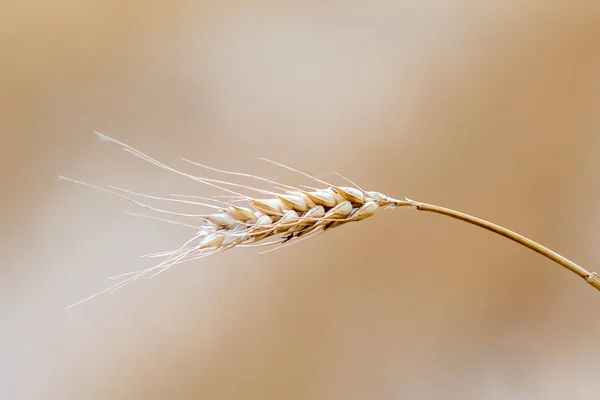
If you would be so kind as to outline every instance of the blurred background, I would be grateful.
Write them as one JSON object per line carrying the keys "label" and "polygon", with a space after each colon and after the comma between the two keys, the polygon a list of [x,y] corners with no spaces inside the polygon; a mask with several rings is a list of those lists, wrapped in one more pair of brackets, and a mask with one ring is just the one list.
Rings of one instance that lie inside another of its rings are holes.
{"label": "blurred background", "polygon": [[404,399],[587,399],[599,392],[600,295],[576,276],[536,254],[496,235],[444,217],[406,210],[382,211],[373,218],[265,255],[254,249],[240,249],[179,266],[152,280],[144,280],[64,312],[63,307],[105,288],[108,276],[152,266],[141,254],[176,248],[190,237],[185,228],[123,214],[137,209],[127,202],[56,179],[59,174],[99,185],[111,184],[156,195],[175,193],[210,195],[216,192],[152,166],[106,143],[97,143],[94,129],[123,141],[175,167],[195,171],[178,159],[182,156],[220,168],[270,176],[295,185],[308,181],[256,159],[270,157],[327,179],[336,170],[367,188],[459,209],[517,230],[598,272],[600,135],[600,4],[596,1],[370,2],[114,1],[32,0],[0,5],[0,160],[2,164],[0,300],[0,397],[4,399]]}

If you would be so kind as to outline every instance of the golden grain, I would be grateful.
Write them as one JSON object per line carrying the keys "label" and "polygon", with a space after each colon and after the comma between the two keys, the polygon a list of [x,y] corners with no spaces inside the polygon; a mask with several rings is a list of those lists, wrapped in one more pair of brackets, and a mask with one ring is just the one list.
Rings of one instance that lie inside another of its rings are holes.
{"label": "golden grain", "polygon": [[[72,307],[103,293],[114,291],[142,277],[154,277],[175,265],[205,257],[236,247],[286,246],[348,223],[361,221],[372,216],[381,208],[412,207],[418,210],[445,215],[483,228],[508,238],[541,254],[580,276],[593,287],[600,290],[600,277],[595,273],[591,273],[568,259],[532,240],[498,225],[451,209],[407,199],[400,200],[375,191],[365,191],[353,182],[345,178],[354,187],[338,186],[274,161],[267,161],[305,176],[324,187],[304,190],[269,179],[244,173],[224,171],[185,159],[188,163],[223,174],[247,177],[274,185],[272,190],[261,189],[229,181],[212,179],[185,173],[170,167],[154,159],[126,144],[98,133],[99,139],[120,145],[124,150],[155,165],[203,184],[217,188],[229,194],[232,200],[228,202],[213,198],[179,195],[166,198],[142,194],[111,186],[102,188],[68,178],[60,177],[122,198],[152,211],[188,219],[194,222],[183,222],[163,219],[164,221],[194,228],[197,234],[176,250],[146,255],[153,258],[160,257],[165,259],[153,267],[112,277],[117,283],[105,290],[67,307]],[[186,214],[154,207],[128,196],[123,193],[139,197],[178,203],[190,204],[215,210],[211,213]],[[269,196],[259,198],[247,195],[241,192],[251,192]],[[195,198],[209,201],[209,203],[181,199],[176,197]]]}

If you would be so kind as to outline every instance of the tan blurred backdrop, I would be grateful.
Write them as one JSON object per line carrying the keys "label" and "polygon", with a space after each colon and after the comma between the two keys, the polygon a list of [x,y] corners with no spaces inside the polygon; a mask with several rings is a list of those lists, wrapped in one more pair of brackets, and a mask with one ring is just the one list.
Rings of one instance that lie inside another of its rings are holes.
{"label": "tan blurred backdrop", "polygon": [[231,251],[173,269],[154,280],[144,280],[63,313],[62,307],[104,288],[107,276],[151,266],[137,255],[177,247],[189,237],[187,229],[122,214],[122,210],[139,211],[126,202],[57,180],[58,173],[99,185],[112,184],[158,195],[176,192],[203,195],[215,192],[155,168],[109,144],[97,142],[91,131],[99,130],[181,168],[180,155],[219,167],[281,178],[298,184],[306,181],[257,160],[259,156],[274,158],[322,177],[335,170],[374,190],[457,208],[496,221],[544,243],[592,270],[599,271],[600,65],[600,5],[597,1],[263,2],[32,1],[0,5],[0,116],[2,179],[0,295],[0,397],[4,399],[387,399],[411,398],[556,399],[593,398],[600,388],[598,352],[600,329],[600,295],[578,278],[532,252],[489,233],[443,217],[402,210],[381,212],[374,218],[263,256],[251,249]]}

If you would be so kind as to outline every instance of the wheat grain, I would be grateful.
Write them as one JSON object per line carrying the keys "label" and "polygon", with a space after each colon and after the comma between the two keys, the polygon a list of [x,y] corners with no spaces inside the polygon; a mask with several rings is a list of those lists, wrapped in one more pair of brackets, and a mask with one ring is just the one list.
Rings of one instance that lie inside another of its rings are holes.
{"label": "wheat grain", "polygon": [[[375,191],[365,191],[358,187],[337,186],[277,162],[266,160],[272,163],[299,173],[324,186],[307,190],[265,178],[248,174],[221,170],[185,159],[188,163],[223,174],[248,177],[273,185],[273,190],[261,189],[229,181],[212,179],[182,172],[170,167],[123,143],[98,133],[101,140],[118,144],[125,150],[155,165],[193,180],[219,189],[231,195],[233,200],[228,202],[212,198],[200,198],[213,203],[184,200],[181,195],[162,197],[139,193],[112,186],[104,188],[61,176],[65,180],[84,185],[124,199],[151,211],[190,219],[195,222],[182,222],[149,216],[144,216],[197,229],[196,234],[178,249],[147,255],[153,257],[164,257],[163,261],[150,268],[109,278],[120,281],[105,290],[67,307],[72,307],[103,293],[115,291],[142,277],[154,277],[175,265],[205,257],[236,247],[290,245],[347,223],[361,221],[373,215],[380,208],[408,205],[406,200],[399,200]],[[186,214],[155,207],[136,199],[136,197],[169,202],[190,204],[210,208],[214,212],[199,214]],[[259,193],[270,197],[255,197],[242,193],[242,191]]]}
{"label": "wheat grain", "polygon": [[[220,196],[207,198],[198,196],[176,195],[161,197],[143,194],[112,186],[104,188],[61,176],[59,178],[90,187],[124,199],[151,211],[189,219],[194,222],[183,222],[143,215],[148,218],[161,220],[195,229],[196,234],[177,249],[146,255],[152,258],[165,258],[162,262],[150,268],[118,275],[108,279],[119,281],[105,290],[64,308],[71,308],[104,293],[115,291],[142,277],[153,278],[175,265],[203,258],[236,247],[255,247],[278,246],[270,251],[304,240],[347,223],[361,221],[374,215],[379,209],[409,206],[421,211],[434,212],[467,222],[502,235],[539,253],[577,274],[600,291],[600,277],[595,273],[591,273],[566,258],[527,238],[495,224],[457,211],[408,199],[396,199],[377,191],[366,191],[350,180],[337,174],[353,186],[338,186],[278,162],[262,159],[276,165],[298,173],[323,186],[319,188],[303,186],[304,189],[250,174],[221,170],[182,158],[186,162],[199,167],[226,175],[245,177],[268,183],[272,186],[273,190],[261,189],[229,181],[213,179],[190,174],[171,168],[126,144],[96,132],[101,140],[118,144],[126,151],[152,164],[185,177],[228,193],[229,201],[219,200]],[[212,213],[186,214],[155,207],[124,194],[132,196],[168,202],[189,204],[212,209]],[[265,198],[252,197],[243,191],[269,196]],[[209,202],[194,202],[192,198]]]}

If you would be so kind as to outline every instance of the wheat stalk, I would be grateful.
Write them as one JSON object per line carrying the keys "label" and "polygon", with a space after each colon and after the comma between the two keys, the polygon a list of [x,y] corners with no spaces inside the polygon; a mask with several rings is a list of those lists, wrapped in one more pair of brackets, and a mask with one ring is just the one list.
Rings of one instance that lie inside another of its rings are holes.
{"label": "wheat stalk", "polygon": [[[59,178],[90,187],[124,199],[152,211],[192,219],[196,224],[143,215],[145,217],[182,225],[196,230],[196,234],[178,249],[146,255],[152,258],[165,258],[161,262],[150,268],[110,277],[118,282],[106,289],[65,308],[71,308],[104,293],[112,292],[142,277],[153,278],[175,265],[205,257],[236,247],[257,247],[272,246],[276,249],[298,242],[347,223],[361,221],[372,216],[381,208],[411,207],[417,210],[445,215],[497,233],[541,254],[578,275],[596,289],[600,291],[600,275],[591,273],[563,256],[526,237],[488,221],[450,209],[409,199],[396,199],[379,192],[364,190],[353,182],[341,176],[353,186],[338,186],[274,161],[263,159],[274,164],[301,174],[319,184],[321,188],[305,187],[299,188],[269,179],[244,173],[224,171],[185,159],[190,164],[224,174],[246,177],[269,183],[275,190],[265,190],[228,181],[211,179],[186,173],[172,168],[154,159],[126,144],[96,132],[100,139],[120,145],[123,149],[159,167],[228,193],[229,202],[214,197],[208,198],[195,196],[173,195],[167,198],[138,193],[112,186],[103,188],[60,176]],[[136,199],[138,197],[200,206],[212,209],[213,213],[185,214],[158,208]],[[260,198],[247,195],[242,191],[258,193],[269,197]]]}

